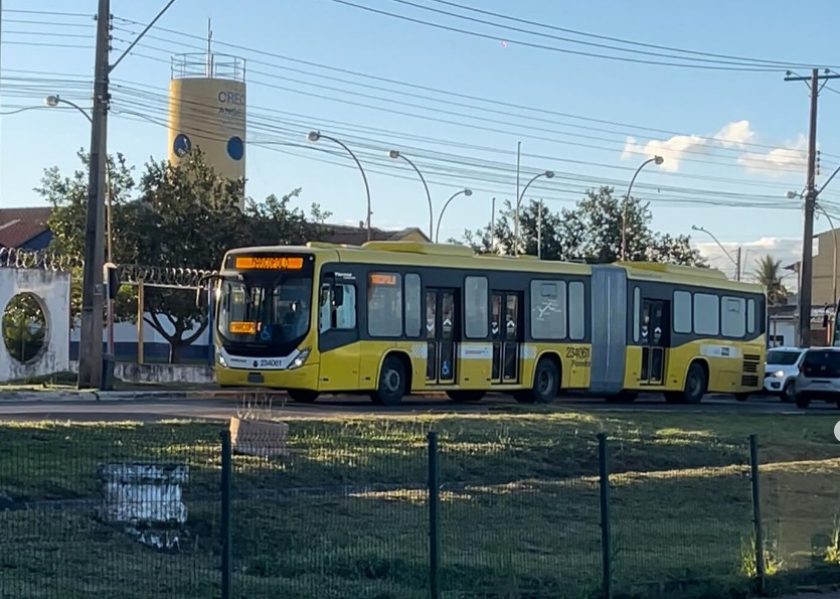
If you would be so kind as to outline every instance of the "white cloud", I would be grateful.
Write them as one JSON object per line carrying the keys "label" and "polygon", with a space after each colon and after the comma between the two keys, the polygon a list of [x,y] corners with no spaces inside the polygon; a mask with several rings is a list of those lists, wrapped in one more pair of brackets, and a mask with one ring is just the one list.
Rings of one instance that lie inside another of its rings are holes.
{"label": "white cloud", "polygon": [[[800,260],[801,256],[802,241],[795,238],[763,237],[755,240],[741,243],[731,242],[721,242],[728,253],[735,259],[738,246],[742,247],[742,275],[744,280],[754,280],[753,274],[757,268],[757,262],[767,255],[771,256],[775,259],[780,261],[783,268]],[[721,270],[730,277],[734,277],[735,268],[732,261],[713,241],[697,243],[695,236],[693,245],[707,261],[711,267]],[[794,271],[782,270],[784,283],[790,289],[795,289],[797,285],[796,277]]]}
{"label": "white cloud", "polygon": [[722,128],[715,134],[714,139],[726,148],[737,147],[742,148],[745,143],[749,142],[754,138],[756,134],[751,128],[748,120],[742,120],[729,123]]}
{"label": "white cloud", "polygon": [[627,137],[621,159],[636,158],[642,155],[649,157],[657,155],[664,157],[664,161],[660,168],[665,171],[676,172],[679,168],[680,162],[686,152],[695,152],[705,147],[708,141],[706,138],[696,136],[676,135],[667,140],[652,140],[643,145],[637,143],[636,139],[632,137]]}
{"label": "white cloud", "polygon": [[743,153],[737,161],[749,171],[767,173],[768,169],[778,175],[791,172],[797,168],[804,168],[807,156],[807,138],[801,134],[795,142],[782,147],[773,149],[766,153]]}

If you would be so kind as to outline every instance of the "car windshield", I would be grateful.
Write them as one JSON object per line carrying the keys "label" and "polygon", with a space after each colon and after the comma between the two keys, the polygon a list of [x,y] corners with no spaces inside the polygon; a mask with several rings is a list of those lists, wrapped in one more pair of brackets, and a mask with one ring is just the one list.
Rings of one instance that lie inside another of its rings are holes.
{"label": "car windshield", "polygon": [[288,354],[309,332],[312,280],[308,277],[279,275],[269,278],[244,277],[223,280],[221,284],[218,311],[218,331],[228,347],[235,346],[237,352],[249,355]]}
{"label": "car windshield", "polygon": [[768,351],[766,360],[767,364],[778,365],[794,365],[801,354],[801,352],[785,350],[771,350]]}
{"label": "car windshield", "polygon": [[806,376],[825,377],[840,377],[840,351],[824,350],[809,350],[806,354],[803,363],[802,371]]}

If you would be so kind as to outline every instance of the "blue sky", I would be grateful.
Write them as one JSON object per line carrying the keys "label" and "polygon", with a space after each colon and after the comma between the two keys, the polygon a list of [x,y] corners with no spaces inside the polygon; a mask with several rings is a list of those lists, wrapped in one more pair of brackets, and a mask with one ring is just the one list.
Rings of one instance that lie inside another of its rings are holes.
{"label": "blue sky", "polygon": [[[460,197],[449,207],[440,235],[446,238],[487,223],[492,199],[513,198],[516,142],[522,140],[524,178],[539,170],[553,169],[559,177],[531,188],[554,209],[572,205],[585,187],[613,181],[622,194],[636,166],[655,150],[667,158],[661,169],[651,164],[639,175],[633,194],[651,202],[656,228],[674,234],[691,233],[691,224],[704,225],[726,243],[746,245],[748,262],[768,250],[792,258],[801,232],[801,213],[795,209],[770,209],[784,203],[785,190],[804,187],[803,150],[808,121],[808,90],[803,83],[784,82],[784,71],[750,72],[679,68],[619,62],[527,47],[519,40],[597,53],[602,50],[459,20],[390,0],[351,0],[358,4],[444,25],[489,33],[486,40],[366,12],[331,0],[239,1],[177,0],[150,35],[112,74],[114,107],[109,124],[109,151],[122,151],[139,170],[148,158],[163,159],[167,151],[165,96],[170,76],[169,55],[197,50],[202,41],[181,34],[204,36],[211,17],[215,50],[244,57],[248,70],[248,136],[251,142],[246,150],[248,194],[257,198],[302,186],[301,205],[317,202],[334,213],[333,222],[357,222],[365,217],[362,181],[349,157],[325,154],[305,142],[305,131],[316,128],[356,144],[369,173],[375,227],[428,226],[428,210],[422,185],[406,164],[387,160],[388,148],[402,148],[429,177],[436,212],[453,192],[465,185],[477,189],[471,198]],[[812,2],[807,12],[790,3],[738,2],[593,1],[589,2],[462,0],[460,4],[590,33],[691,50],[807,64],[840,64],[830,35],[806,35],[816,14],[823,23],[840,18],[840,5],[829,0]],[[53,92],[88,106],[93,63],[93,20],[84,17],[11,12],[25,10],[94,14],[96,0],[4,0],[3,6],[0,113],[43,104],[43,96]],[[57,165],[66,171],[76,167],[75,151],[89,144],[88,121],[72,111],[44,108],[0,116],[0,206],[37,205],[41,200],[33,191],[45,166]],[[840,93],[824,91],[820,100],[818,140],[822,155],[820,180],[824,180],[840,160],[835,122],[840,110]],[[113,0],[115,58],[141,22],[147,22],[164,2]],[[322,68],[315,64],[460,94],[452,96]],[[412,0],[417,4],[483,18],[431,0]],[[443,151],[459,162],[479,162],[469,171],[440,161]],[[699,237],[718,267],[730,266]],[[821,199],[840,202],[839,183]],[[730,200],[759,205],[736,208],[719,205]],[[555,36],[575,37],[555,30],[542,31]],[[510,104],[532,107],[541,112],[512,108]],[[556,113],[612,122],[597,123]]]}

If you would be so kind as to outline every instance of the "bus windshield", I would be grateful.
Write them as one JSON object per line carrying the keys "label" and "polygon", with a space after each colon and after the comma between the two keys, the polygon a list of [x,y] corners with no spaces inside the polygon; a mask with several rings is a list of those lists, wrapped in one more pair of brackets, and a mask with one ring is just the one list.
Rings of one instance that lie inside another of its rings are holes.
{"label": "bus windshield", "polygon": [[307,276],[280,274],[273,273],[269,276],[245,275],[224,279],[221,283],[218,310],[218,331],[226,347],[242,355],[286,355],[300,343],[309,331],[312,287],[312,279]]}

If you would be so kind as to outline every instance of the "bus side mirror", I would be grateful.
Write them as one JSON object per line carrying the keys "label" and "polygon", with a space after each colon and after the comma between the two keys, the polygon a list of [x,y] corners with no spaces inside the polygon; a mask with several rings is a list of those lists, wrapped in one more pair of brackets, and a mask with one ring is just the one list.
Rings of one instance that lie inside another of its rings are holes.
{"label": "bus side mirror", "polygon": [[343,286],[340,285],[333,288],[334,302],[335,306],[338,307],[342,306],[344,302],[344,291]]}

